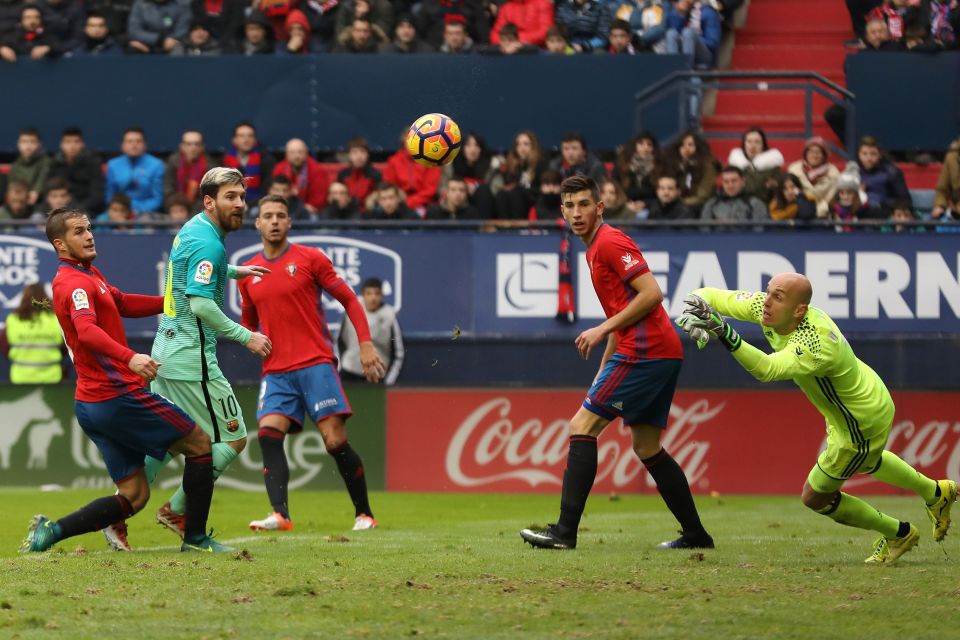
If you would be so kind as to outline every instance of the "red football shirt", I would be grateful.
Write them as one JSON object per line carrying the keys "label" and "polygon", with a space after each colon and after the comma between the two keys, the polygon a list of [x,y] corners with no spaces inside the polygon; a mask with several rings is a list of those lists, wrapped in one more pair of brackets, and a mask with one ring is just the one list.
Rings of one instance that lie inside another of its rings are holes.
{"label": "red football shirt", "polygon": [[[650,270],[635,242],[623,232],[603,223],[588,248],[586,256],[594,288],[605,314],[609,318],[623,310],[636,295],[636,290],[629,284],[636,278]],[[630,361],[649,359],[683,359],[682,345],[668,315],[661,305],[657,305],[654,309],[634,325],[622,329],[616,332],[618,339],[617,353],[623,354]]]}
{"label": "red football shirt", "polygon": [[135,353],[128,345],[121,316],[138,317],[157,314],[162,311],[163,297],[125,294],[108,284],[102,274],[92,265],[61,259],[59,268],[52,285],[54,308],[78,375],[75,398],[87,402],[98,402],[111,399],[145,386],[145,381],[126,366]]}
{"label": "red football shirt", "polygon": [[[239,280],[238,285],[242,300],[242,324],[252,330],[260,329],[272,342],[272,353],[263,362],[263,374],[288,372],[322,363],[335,363],[333,343],[321,303],[321,295],[324,290],[345,305],[362,341],[370,339],[365,316],[353,290],[336,272],[330,259],[318,249],[291,243],[281,255],[271,261],[260,252],[244,264],[268,267],[272,273]],[[357,309],[363,325],[358,324]]]}

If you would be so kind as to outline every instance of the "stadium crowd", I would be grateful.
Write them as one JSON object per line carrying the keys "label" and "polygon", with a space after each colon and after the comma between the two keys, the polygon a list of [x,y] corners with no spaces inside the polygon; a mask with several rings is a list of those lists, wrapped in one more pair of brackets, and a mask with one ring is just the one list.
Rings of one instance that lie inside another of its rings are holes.
{"label": "stadium crowd", "polygon": [[[901,223],[919,218],[901,171],[885,154],[878,140],[868,135],[860,141],[855,159],[840,167],[832,161],[827,143],[817,136],[807,140],[801,157],[788,159],[769,145],[763,129],[748,129],[723,164],[713,155],[708,143],[698,132],[687,132],[665,147],[648,131],[632,137],[617,149],[612,163],[602,163],[579,132],[564,134],[557,157],[551,157],[531,130],[519,131],[505,154],[494,153],[479,133],[465,133],[461,154],[443,169],[417,165],[403,146],[381,163],[374,163],[364,138],[349,139],[342,163],[320,163],[301,139],[288,140],[282,158],[261,147],[253,124],[243,121],[234,126],[230,148],[219,158],[207,152],[202,131],[184,130],[178,150],[163,160],[149,153],[144,130],[129,127],[123,134],[119,153],[105,163],[85,145],[81,129],[64,129],[57,152],[48,156],[35,129],[23,129],[17,140],[18,155],[0,181],[4,197],[0,219],[41,219],[55,207],[78,206],[121,229],[131,229],[148,220],[184,221],[200,207],[199,183],[206,170],[219,164],[240,169],[246,177],[251,216],[260,197],[269,194],[287,197],[295,220],[493,220],[521,226],[529,221],[554,220],[560,216],[559,185],[564,178],[578,174],[592,176],[600,186],[607,220],[750,222],[761,220],[835,220],[837,231],[849,231],[854,220],[890,221],[889,229],[915,231],[926,229]],[[940,224],[960,220],[960,144],[955,143],[946,157],[930,211],[921,213]]]}
{"label": "stadium crowd", "polygon": [[955,0],[846,0],[856,38],[848,44],[866,51],[899,51],[934,52],[958,47],[957,35],[960,31],[960,11]]}

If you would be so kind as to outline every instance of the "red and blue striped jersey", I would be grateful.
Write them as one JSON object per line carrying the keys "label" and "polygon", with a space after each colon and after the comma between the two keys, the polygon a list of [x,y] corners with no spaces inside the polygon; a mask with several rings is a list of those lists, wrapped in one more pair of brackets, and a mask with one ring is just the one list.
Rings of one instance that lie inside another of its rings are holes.
{"label": "red and blue striped jersey", "polygon": [[[594,288],[605,314],[609,318],[623,310],[637,294],[630,282],[649,271],[647,263],[635,242],[625,233],[606,224],[602,224],[588,247],[586,256]],[[682,345],[668,315],[662,305],[657,305],[653,310],[635,324],[617,331],[618,344],[616,352],[622,354],[630,361],[638,361],[648,359],[683,359]]]}

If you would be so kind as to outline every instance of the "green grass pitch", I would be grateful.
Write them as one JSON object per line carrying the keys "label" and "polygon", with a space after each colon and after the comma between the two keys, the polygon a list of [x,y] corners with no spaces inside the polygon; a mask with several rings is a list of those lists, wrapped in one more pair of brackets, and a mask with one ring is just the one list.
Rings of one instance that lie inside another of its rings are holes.
{"label": "green grass pitch", "polygon": [[220,538],[244,551],[235,555],[180,554],[176,537],[152,522],[159,497],[130,522],[131,543],[140,550],[127,554],[108,552],[99,533],[69,540],[45,555],[20,555],[15,553],[33,513],[59,517],[99,494],[89,491],[48,492],[1,490],[5,516],[0,524],[0,638],[260,638],[669,638],[723,640],[738,638],[948,639],[960,637],[960,545],[955,534],[942,547],[930,539],[930,528],[918,499],[875,498],[876,506],[920,525],[923,535],[920,546],[891,567],[864,566],[874,535],[839,526],[804,509],[796,498],[698,497],[701,513],[719,548],[701,553],[655,550],[654,544],[675,535],[675,523],[657,496],[591,497],[576,552],[533,550],[518,539],[519,528],[554,520],[559,496],[373,493],[380,530],[351,533],[352,513],[345,492],[294,493],[291,501],[297,529],[285,534],[252,534],[245,525],[267,511],[263,495],[222,490],[216,493],[211,522]]}

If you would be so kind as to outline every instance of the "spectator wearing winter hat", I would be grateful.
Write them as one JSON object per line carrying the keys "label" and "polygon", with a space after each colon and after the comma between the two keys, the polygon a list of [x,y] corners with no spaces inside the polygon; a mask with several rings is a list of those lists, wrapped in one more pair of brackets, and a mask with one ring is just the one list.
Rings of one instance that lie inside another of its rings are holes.
{"label": "spectator wearing winter hat", "polygon": [[277,49],[278,53],[297,55],[309,54],[313,51],[311,39],[311,32],[309,22],[305,14],[298,9],[292,9],[287,15],[284,26],[288,36],[287,41],[277,44]]}
{"label": "spectator wearing winter hat", "polygon": [[177,44],[170,52],[170,56],[185,56],[196,57],[219,56],[222,52],[222,47],[212,34],[209,21],[205,18],[194,18],[191,23],[187,37],[185,41]]}
{"label": "spectator wearing winter hat", "polygon": [[262,55],[270,55],[275,52],[274,39],[274,31],[270,20],[262,13],[254,11],[246,19],[243,38],[236,46],[235,52],[245,56]]}
{"label": "spectator wearing winter hat", "polygon": [[740,147],[732,149],[728,155],[727,164],[738,167],[743,171],[746,184],[746,192],[765,201],[773,199],[780,189],[778,182],[784,163],[783,155],[778,149],[770,148],[764,131],[757,127],[749,129],[742,135]]}
{"label": "spectator wearing winter hat", "polygon": [[[850,162],[839,176],[836,186],[836,193],[830,203],[827,217],[838,222],[857,221],[859,212],[862,207],[861,187],[858,166],[856,162]],[[850,226],[837,226],[837,232],[848,232],[854,229]]]}
{"label": "spectator wearing winter hat", "polygon": [[797,176],[800,180],[805,193],[810,194],[814,197],[817,205],[817,217],[827,217],[829,205],[836,191],[836,184],[840,171],[829,162],[829,152],[825,141],[820,136],[814,136],[806,141],[802,159],[792,163],[787,167],[787,172]]}
{"label": "spectator wearing winter hat", "polygon": [[399,17],[396,23],[393,40],[380,46],[380,53],[413,54],[434,53],[435,49],[427,42],[419,38],[414,20],[410,15],[406,14]]}
{"label": "spectator wearing winter hat", "polygon": [[423,0],[420,4],[420,9],[417,15],[418,21],[418,30],[426,42],[435,48],[439,48],[443,42],[444,29],[448,16],[456,17],[459,21],[463,23],[468,36],[474,43],[485,44],[490,41],[490,23],[484,4],[476,0]]}
{"label": "spectator wearing winter hat", "polygon": [[0,58],[7,62],[15,62],[18,57],[27,57],[35,60],[53,57],[56,53],[55,48],[56,42],[45,30],[41,11],[38,7],[31,5],[22,7],[19,23],[12,33],[0,45]]}
{"label": "spectator wearing winter hat", "polygon": [[886,219],[896,202],[911,202],[911,197],[902,172],[894,163],[884,156],[878,140],[872,136],[865,136],[860,141],[857,153],[857,163],[860,170],[861,182],[866,195],[865,206],[859,217],[865,218]]}
{"label": "spectator wearing winter hat", "polygon": [[128,23],[129,47],[131,51],[142,53],[169,53],[180,43],[185,41],[188,34],[192,16],[189,0],[134,0]]}
{"label": "spectator wearing winter hat", "polygon": [[377,52],[380,45],[386,41],[386,37],[377,26],[372,24],[367,18],[356,18],[351,27],[340,35],[341,42],[333,49],[334,53],[368,54]]}
{"label": "spectator wearing winter hat", "polygon": [[246,8],[250,3],[245,0],[192,0],[191,6],[194,23],[202,22],[213,38],[225,49],[235,48],[244,37],[245,15]]}

